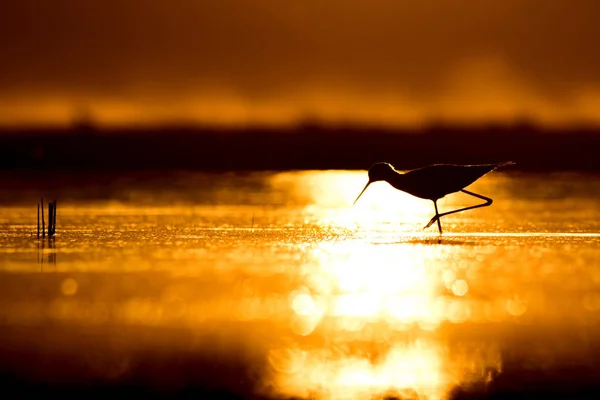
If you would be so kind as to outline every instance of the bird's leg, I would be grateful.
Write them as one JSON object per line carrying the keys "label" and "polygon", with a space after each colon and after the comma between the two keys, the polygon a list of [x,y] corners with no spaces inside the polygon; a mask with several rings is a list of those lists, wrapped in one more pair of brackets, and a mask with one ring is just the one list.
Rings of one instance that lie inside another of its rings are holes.
{"label": "bird's leg", "polygon": [[[424,229],[429,227],[437,220],[439,224],[439,219],[443,216],[459,212],[477,208],[490,206],[492,204],[493,200],[490,198],[462,189],[461,191],[472,196],[479,198],[487,202],[481,204],[467,207],[459,209],[446,212],[439,214],[437,211],[437,204],[436,207],[436,216],[433,217]],[[440,232],[441,234],[441,227]]]}
{"label": "bird's leg", "polygon": [[434,204],[436,212],[437,221],[438,229],[441,236],[442,232],[441,223],[437,206],[437,201],[435,201]]}
{"label": "bird's leg", "polygon": [[435,222],[437,221],[438,229],[441,236],[442,232],[442,231],[440,219],[440,215],[438,211],[437,202],[437,200],[433,200],[436,213],[436,214],[423,229],[425,229],[429,227]]}

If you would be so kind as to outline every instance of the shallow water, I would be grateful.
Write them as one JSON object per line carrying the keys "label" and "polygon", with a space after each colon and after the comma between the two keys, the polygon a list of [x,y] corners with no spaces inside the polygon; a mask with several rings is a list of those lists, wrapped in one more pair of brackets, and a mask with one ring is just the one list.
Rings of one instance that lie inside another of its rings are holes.
{"label": "shallow water", "polygon": [[[395,397],[442,398],[544,390],[573,392],[583,388],[597,389],[600,355],[600,176],[572,174],[527,175],[496,171],[472,185],[469,190],[494,198],[493,206],[443,217],[444,236],[438,237],[436,226],[422,230],[433,214],[433,205],[379,183],[372,185],[354,207],[352,203],[366,182],[366,172],[338,171],[301,171],[280,173],[218,174],[180,173],[157,176],[148,174],[40,177],[3,175],[0,196],[0,325],[0,368],[15,379],[30,383],[128,383],[167,390],[195,387],[229,391],[247,397],[290,397],[336,399]],[[58,227],[56,238],[36,239],[36,204],[41,193],[58,198]],[[480,200],[456,193],[440,201],[440,211],[476,204]]]}

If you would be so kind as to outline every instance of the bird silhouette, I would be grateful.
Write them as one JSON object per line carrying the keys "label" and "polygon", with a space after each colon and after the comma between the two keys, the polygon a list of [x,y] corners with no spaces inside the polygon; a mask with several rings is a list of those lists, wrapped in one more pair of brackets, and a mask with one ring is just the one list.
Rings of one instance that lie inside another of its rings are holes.
{"label": "bird silhouette", "polygon": [[[513,165],[512,161],[492,164],[468,165],[436,164],[409,171],[405,173],[398,172],[391,164],[384,162],[379,162],[371,166],[368,172],[369,180],[353,204],[355,204],[372,182],[385,181],[395,188],[417,197],[433,201],[435,209],[435,215],[423,229],[430,227],[433,223],[437,222],[439,233],[442,234],[442,229],[440,219],[443,216],[476,208],[490,206],[494,200],[490,198],[463,189],[489,172],[499,167]],[[459,191],[483,200],[485,203],[467,207],[442,213],[438,213],[437,200],[447,195]]]}

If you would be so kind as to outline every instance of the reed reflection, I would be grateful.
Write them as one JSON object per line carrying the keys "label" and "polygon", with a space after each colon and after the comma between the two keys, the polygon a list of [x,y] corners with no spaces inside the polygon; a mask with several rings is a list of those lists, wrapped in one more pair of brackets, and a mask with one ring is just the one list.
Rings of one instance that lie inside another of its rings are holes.
{"label": "reed reflection", "polygon": [[37,246],[37,258],[39,267],[41,272],[45,272],[44,263],[44,256],[47,255],[46,268],[46,272],[48,269],[56,271],[56,251],[55,238],[49,237],[48,239],[44,238],[38,241]]}

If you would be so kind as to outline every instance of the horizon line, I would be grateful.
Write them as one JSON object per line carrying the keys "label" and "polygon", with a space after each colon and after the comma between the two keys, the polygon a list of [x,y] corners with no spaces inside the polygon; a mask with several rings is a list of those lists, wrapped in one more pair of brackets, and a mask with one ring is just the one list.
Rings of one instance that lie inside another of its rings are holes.
{"label": "horizon line", "polygon": [[45,122],[17,123],[0,123],[0,132],[15,131],[57,130],[66,131],[80,131],[84,130],[99,131],[126,130],[157,129],[219,130],[251,130],[255,129],[270,130],[286,130],[319,129],[327,130],[344,129],[394,131],[423,131],[437,129],[506,129],[525,128],[542,131],[589,130],[600,131],[600,123],[582,120],[575,122],[550,124],[528,119],[509,120],[501,121],[492,119],[485,121],[456,121],[445,119],[432,119],[428,122],[405,124],[385,123],[370,121],[330,121],[306,118],[307,119],[286,123],[255,122],[249,123],[229,123],[202,121],[176,120],[157,122],[107,123],[92,120],[76,121],[69,123],[49,123]]}

